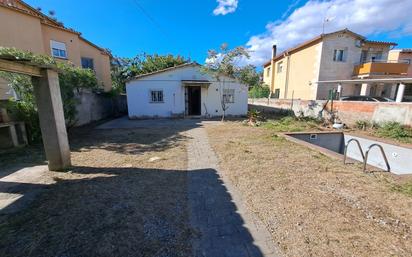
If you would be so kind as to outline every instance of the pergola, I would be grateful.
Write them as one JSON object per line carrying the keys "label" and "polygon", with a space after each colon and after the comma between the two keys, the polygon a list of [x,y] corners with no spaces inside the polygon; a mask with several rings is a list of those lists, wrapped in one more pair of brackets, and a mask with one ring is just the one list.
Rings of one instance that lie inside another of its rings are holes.
{"label": "pergola", "polygon": [[8,56],[0,56],[0,71],[16,73],[31,76],[37,105],[43,142],[46,155],[48,162],[48,166],[50,170],[63,170],[71,165],[70,152],[65,122],[58,75],[56,67],[49,65],[38,65],[34,64],[28,60],[23,60]]}
{"label": "pergola", "polygon": [[[412,78],[406,77],[399,77],[397,78],[378,78],[366,79],[368,78],[362,79],[340,80],[318,81],[315,83],[320,84],[337,84],[338,86],[338,92],[341,92],[342,88],[342,85],[347,84],[362,84],[363,89],[364,88],[373,83],[388,83],[399,84],[399,87],[396,96],[396,102],[402,102],[402,100],[404,96],[405,88],[407,83],[412,83]],[[367,90],[363,90],[361,91],[365,91]]]}

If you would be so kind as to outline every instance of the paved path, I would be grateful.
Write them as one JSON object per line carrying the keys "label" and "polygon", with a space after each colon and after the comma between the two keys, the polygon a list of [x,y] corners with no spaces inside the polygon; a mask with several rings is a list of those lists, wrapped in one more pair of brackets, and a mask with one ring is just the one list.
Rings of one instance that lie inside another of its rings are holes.
{"label": "paved path", "polygon": [[189,186],[188,192],[190,217],[191,225],[196,229],[197,235],[193,240],[193,256],[198,257],[259,257],[280,256],[275,251],[269,233],[261,223],[246,211],[246,209],[242,204],[241,198],[223,175],[219,171],[217,158],[210,146],[208,142],[208,137],[204,128],[200,126],[187,131],[188,136],[191,137],[188,147],[188,156]]}

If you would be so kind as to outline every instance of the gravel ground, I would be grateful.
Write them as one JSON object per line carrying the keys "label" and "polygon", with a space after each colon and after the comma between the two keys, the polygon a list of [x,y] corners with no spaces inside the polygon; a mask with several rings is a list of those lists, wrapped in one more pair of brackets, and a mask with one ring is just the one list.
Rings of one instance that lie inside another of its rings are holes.
{"label": "gravel ground", "polygon": [[[95,256],[180,257],[191,256],[190,240],[194,233],[189,224],[188,210],[187,143],[186,130],[193,127],[191,122],[188,126],[156,126],[150,129],[144,128],[105,129],[99,130],[88,127],[77,129],[70,136],[73,168],[66,172],[48,172],[47,176],[53,180],[52,184],[32,184],[32,188],[39,187],[41,192],[25,210],[11,215],[0,212],[0,256],[56,256],[60,257]],[[287,256],[412,256],[412,197],[398,189],[400,184],[412,182],[410,177],[401,178],[385,173],[364,174],[358,165],[344,166],[338,161],[279,137],[270,128],[253,128],[244,126],[237,122],[227,122],[219,126],[205,124],[211,145],[218,157],[220,170],[229,179],[241,195],[248,210],[261,220],[270,232],[272,241]],[[44,164],[44,155],[40,148],[33,147],[0,154],[0,165],[10,171],[1,173],[2,177],[19,167],[31,164]]]}
{"label": "gravel ground", "polygon": [[223,171],[242,194],[248,208],[264,222],[272,234],[272,239],[287,256],[412,256],[412,197],[393,190],[400,184],[412,181],[412,177],[400,177],[382,172],[363,174],[359,165],[344,166],[341,162],[299,145],[295,144],[277,136],[271,129],[242,126],[239,122],[228,122],[223,126],[208,126],[207,129],[211,144],[217,154],[220,161],[219,165]]}
{"label": "gravel ground", "polygon": [[[179,130],[167,129],[128,129],[96,130],[89,128],[82,128],[71,135],[72,159],[73,168],[66,172],[48,172],[55,183],[51,185],[39,185],[44,189],[26,210],[12,215],[0,214],[0,256],[57,256],[61,257],[82,256],[139,256],[170,257],[189,256],[190,249],[189,240],[192,232],[188,224],[186,158],[185,138]],[[3,155],[2,160],[12,160]]]}

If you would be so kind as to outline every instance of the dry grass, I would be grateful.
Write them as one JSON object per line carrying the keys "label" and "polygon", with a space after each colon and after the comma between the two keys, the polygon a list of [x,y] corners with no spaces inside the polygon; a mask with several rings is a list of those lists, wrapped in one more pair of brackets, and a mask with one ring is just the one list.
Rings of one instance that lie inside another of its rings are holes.
{"label": "dry grass", "polygon": [[[113,130],[101,131],[85,129],[77,132],[71,139],[73,168],[67,172],[49,172],[55,181],[54,185],[37,185],[45,189],[32,203],[30,207],[16,214],[8,215],[0,215],[0,256],[140,256],[188,256],[190,249],[189,239],[191,235],[191,230],[188,224],[187,209],[186,155],[185,138],[177,131],[163,130]],[[150,163],[151,157],[157,157],[161,159]]]}
{"label": "dry grass", "polygon": [[249,209],[263,220],[271,232],[274,241],[283,251],[285,256],[412,256],[412,197],[395,189],[410,181],[410,177],[398,181],[395,176],[385,173],[364,174],[358,165],[345,166],[339,161],[327,157],[317,152],[295,144],[276,136],[272,129],[247,127],[235,122],[227,122],[225,126],[207,126],[210,142],[220,158],[220,166],[243,195]]}
{"label": "dry grass", "polygon": [[263,127],[270,129],[275,132],[294,132],[319,130],[321,126],[321,122],[317,120],[309,118],[298,118],[290,116],[285,116],[287,117],[278,117],[274,119],[270,119],[263,123]]}

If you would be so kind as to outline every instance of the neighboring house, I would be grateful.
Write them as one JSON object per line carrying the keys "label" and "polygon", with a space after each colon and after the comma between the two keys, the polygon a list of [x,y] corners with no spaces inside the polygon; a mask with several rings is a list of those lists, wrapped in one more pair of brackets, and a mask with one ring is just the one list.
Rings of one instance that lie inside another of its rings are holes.
{"label": "neighboring house", "polygon": [[164,117],[174,117],[197,116],[210,117],[223,115],[222,102],[228,107],[225,115],[242,116],[247,114],[248,104],[247,100],[248,94],[248,87],[233,79],[225,78],[224,84],[216,80],[209,75],[201,72],[199,64],[193,63],[190,63],[139,76],[127,82],[126,87],[129,118]]}
{"label": "neighboring house", "polygon": [[[68,28],[64,27],[63,24],[41,13],[41,12],[20,0],[0,0],[0,46],[5,47],[12,47],[33,52],[33,53],[50,55],[61,61],[69,61],[78,67],[89,68],[95,71],[96,76],[105,91],[110,91],[112,87],[110,68],[110,53],[106,50],[97,46],[91,42],[82,37],[80,33]],[[4,80],[0,80],[0,100],[10,98],[13,94],[7,84]]]}
{"label": "neighboring house", "polygon": [[[408,70],[407,73],[407,77],[408,77],[412,78],[412,49],[394,49],[396,50],[392,50],[389,52],[388,61],[397,63],[396,62],[409,64]],[[403,101],[412,102],[412,84],[405,84],[407,85],[405,88],[404,94]]]}
{"label": "neighboring house", "polygon": [[[273,51],[272,59],[264,65],[264,82],[269,85],[274,98],[315,100],[316,99],[327,99],[331,89],[336,89],[341,96],[350,95],[363,95],[382,96],[394,99],[398,90],[398,85],[394,83],[379,83],[365,82],[374,79],[407,77],[409,65],[403,62],[388,62],[389,51],[397,44],[388,42],[371,41],[347,29],[335,32],[320,35],[293,48],[287,50],[277,55],[275,45]],[[338,83],[318,83],[327,81],[342,81]],[[365,79],[364,83],[358,83],[360,79]]]}
{"label": "neighboring house", "polygon": [[[412,49],[394,49],[389,52],[388,61],[391,62],[397,62],[411,64],[412,62]],[[408,72],[407,70],[407,75],[408,77],[412,77],[412,65],[409,65]]]}

